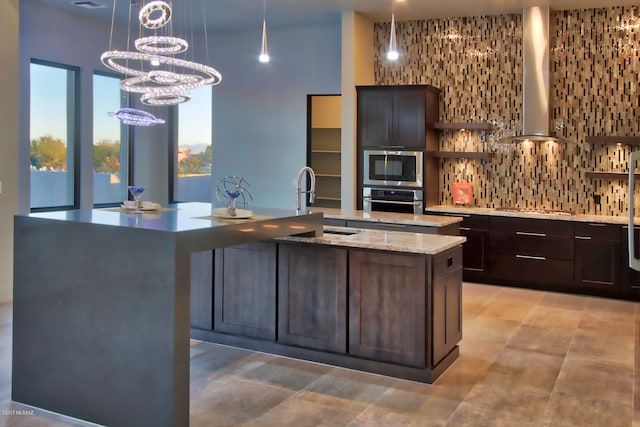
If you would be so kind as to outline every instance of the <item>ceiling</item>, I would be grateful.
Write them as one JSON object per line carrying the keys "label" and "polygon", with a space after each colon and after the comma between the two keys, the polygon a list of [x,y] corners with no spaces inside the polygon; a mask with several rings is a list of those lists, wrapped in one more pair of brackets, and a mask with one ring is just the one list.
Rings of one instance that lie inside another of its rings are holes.
{"label": "ceiling", "polygon": [[[407,20],[520,13],[523,8],[536,5],[549,6],[552,10],[567,9],[577,9],[632,5],[637,5],[639,0],[393,0],[265,0],[267,24],[271,27],[290,27],[339,23],[341,13],[347,11],[358,11],[376,21],[389,21],[391,11],[393,6],[397,20]],[[172,4],[174,13],[177,17],[181,8],[201,24],[206,21],[208,31],[229,31],[253,28],[261,23],[263,16],[263,0],[164,0]],[[128,22],[129,3],[141,5],[149,0],[90,0],[105,7],[92,9],[83,8],[73,4],[75,0],[27,0],[36,1],[110,22],[115,2],[116,19],[124,24]]]}

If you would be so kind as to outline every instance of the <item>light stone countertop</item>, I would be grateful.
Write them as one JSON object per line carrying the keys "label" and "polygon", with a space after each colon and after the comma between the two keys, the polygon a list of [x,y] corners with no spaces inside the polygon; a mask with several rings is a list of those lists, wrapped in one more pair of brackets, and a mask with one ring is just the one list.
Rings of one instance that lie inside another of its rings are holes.
{"label": "light stone countertop", "polygon": [[310,207],[306,209],[310,212],[322,212],[324,217],[334,219],[354,220],[374,222],[380,222],[422,226],[435,227],[442,227],[461,222],[461,218],[437,215],[418,215],[401,213],[385,212],[368,212],[360,210],[341,209],[333,208]]}
{"label": "light stone countertop", "polygon": [[[523,218],[561,220],[568,221],[613,224],[625,225],[628,221],[627,216],[612,216],[585,214],[567,215],[549,213],[527,212],[516,212],[502,211],[492,208],[463,207],[446,205],[439,205],[426,208],[426,211],[430,214],[458,214],[462,215],[469,214],[495,216]],[[635,224],[640,225],[640,217],[635,217]]]}
{"label": "light stone countertop", "polygon": [[[279,237],[274,240],[344,247],[389,251],[406,253],[435,255],[462,244],[466,241],[466,237],[444,235],[365,229],[343,227],[325,226],[323,237],[305,237],[295,236]],[[350,235],[334,234],[331,232],[346,233],[355,233]]]}

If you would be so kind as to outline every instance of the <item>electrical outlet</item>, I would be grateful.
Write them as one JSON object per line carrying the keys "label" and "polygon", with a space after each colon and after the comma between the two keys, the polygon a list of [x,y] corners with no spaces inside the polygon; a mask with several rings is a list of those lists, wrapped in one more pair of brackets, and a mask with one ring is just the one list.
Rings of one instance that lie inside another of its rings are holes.
{"label": "electrical outlet", "polygon": [[601,204],[601,196],[597,194],[594,194],[594,204],[599,205]]}

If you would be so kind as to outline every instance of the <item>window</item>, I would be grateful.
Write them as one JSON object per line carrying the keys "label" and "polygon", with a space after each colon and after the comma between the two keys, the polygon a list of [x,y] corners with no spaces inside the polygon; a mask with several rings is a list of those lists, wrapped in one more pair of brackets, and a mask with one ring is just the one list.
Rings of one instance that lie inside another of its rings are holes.
{"label": "window", "polygon": [[212,156],[212,90],[211,86],[204,86],[191,91],[191,100],[178,105],[178,143],[175,151],[174,166],[174,192],[173,197],[174,201],[190,201],[211,202],[212,188],[211,178]]}
{"label": "window", "polygon": [[116,112],[119,108],[127,106],[127,97],[120,89],[120,78],[102,74],[93,74],[93,157],[94,189],[93,193],[95,205],[105,205],[119,203],[127,199],[128,165],[128,126],[122,124],[117,118],[109,116],[108,112]]}
{"label": "window", "polygon": [[76,112],[77,72],[74,68],[56,64],[33,61],[30,65],[30,203],[32,209],[71,207],[77,207],[77,196],[78,186],[76,182],[77,158],[77,146],[76,142],[77,128]]}

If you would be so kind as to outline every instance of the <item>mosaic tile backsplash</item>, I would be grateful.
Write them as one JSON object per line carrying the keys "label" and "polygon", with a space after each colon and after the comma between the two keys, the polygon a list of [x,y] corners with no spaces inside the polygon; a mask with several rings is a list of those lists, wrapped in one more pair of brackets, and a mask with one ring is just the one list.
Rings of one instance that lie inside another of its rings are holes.
{"label": "mosaic tile backsplash", "polygon": [[[385,57],[390,27],[389,23],[375,24],[375,77],[378,85],[429,84],[441,89],[440,122],[491,122],[495,129],[490,131],[441,131],[440,146],[441,151],[487,151],[493,154],[491,159],[442,159],[440,174],[440,204],[452,204],[451,190],[453,182],[468,182],[473,184],[474,205],[480,207],[514,207],[570,210],[580,213],[608,215],[627,215],[627,179],[588,179],[584,174],[589,171],[628,172],[627,161],[630,151],[639,147],[586,143],[586,136],[640,136],[640,6],[550,12],[550,104],[552,133],[569,142],[505,143],[504,138],[521,133],[523,64],[522,59],[522,18],[519,14],[396,22],[396,32],[401,57],[397,62],[388,62]],[[595,204],[595,196],[600,196],[600,204]]]}

